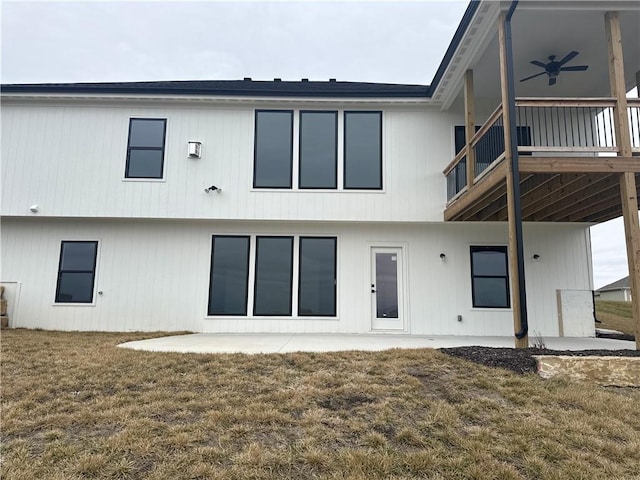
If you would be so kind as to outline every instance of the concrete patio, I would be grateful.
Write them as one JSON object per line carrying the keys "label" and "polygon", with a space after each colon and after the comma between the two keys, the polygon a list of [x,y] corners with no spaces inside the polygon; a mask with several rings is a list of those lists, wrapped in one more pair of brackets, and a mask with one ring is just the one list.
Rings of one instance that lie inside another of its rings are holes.
{"label": "concrete patio", "polygon": [[[425,348],[440,348],[469,346],[514,347],[514,337],[444,336],[423,336],[364,334],[189,334],[185,335],[170,336],[124,343],[119,347],[158,352],[202,353],[237,353],[256,354],[263,353],[314,352],[329,352],[353,350],[376,351],[398,348],[406,349]],[[592,338],[545,337],[544,342],[548,349],[559,350],[583,350],[604,349],[611,350],[626,349],[635,350],[635,342],[608,339]],[[530,346],[535,340],[530,338]]]}

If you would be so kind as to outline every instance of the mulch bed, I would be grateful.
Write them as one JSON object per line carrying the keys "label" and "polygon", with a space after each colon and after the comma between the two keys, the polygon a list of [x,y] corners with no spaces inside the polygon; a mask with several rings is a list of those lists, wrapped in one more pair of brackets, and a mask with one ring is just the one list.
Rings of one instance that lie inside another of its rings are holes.
{"label": "mulch bed", "polygon": [[594,350],[566,351],[535,348],[518,349],[512,348],[498,348],[475,346],[468,347],[446,348],[439,349],[442,352],[451,356],[460,358],[490,367],[507,369],[520,374],[533,373],[537,372],[537,364],[534,355],[555,355],[578,356],[611,356],[640,357],[640,351],[634,350]]}

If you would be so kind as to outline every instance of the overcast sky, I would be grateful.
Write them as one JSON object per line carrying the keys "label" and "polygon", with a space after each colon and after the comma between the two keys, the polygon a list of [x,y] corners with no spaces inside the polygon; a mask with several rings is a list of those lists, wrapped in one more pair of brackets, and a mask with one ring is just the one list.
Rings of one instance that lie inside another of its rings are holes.
{"label": "overcast sky", "polygon": [[[366,2],[362,1],[212,2],[125,2],[117,1],[35,2],[2,0],[2,83],[98,82],[251,78],[261,80],[280,78],[287,80],[309,79],[429,84],[464,12],[467,2],[454,1]],[[594,279],[596,288],[628,275],[622,222],[618,219],[592,228]]]}

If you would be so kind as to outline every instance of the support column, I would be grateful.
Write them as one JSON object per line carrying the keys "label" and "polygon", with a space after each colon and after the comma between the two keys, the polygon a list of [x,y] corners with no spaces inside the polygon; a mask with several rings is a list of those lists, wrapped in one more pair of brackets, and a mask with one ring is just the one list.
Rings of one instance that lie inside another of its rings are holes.
{"label": "support column", "polygon": [[474,94],[473,71],[468,69],[465,73],[464,93],[465,109],[465,138],[467,149],[466,161],[467,169],[467,186],[468,190],[472,186],[474,182],[476,166],[475,157],[475,152],[471,145],[471,140],[475,134],[475,101]]}
{"label": "support column", "polygon": [[[632,150],[630,132],[627,114],[627,106],[621,32],[618,12],[606,12],[605,17],[605,26],[608,46],[609,72],[611,91],[611,95],[616,98],[616,105],[614,109],[614,119],[618,156],[632,157]],[[632,300],[632,312],[635,328],[636,348],[640,351],[640,225],[638,215],[638,203],[635,176],[634,172],[626,172],[620,175],[620,191],[625,233]]]}
{"label": "support column", "polygon": [[[512,138],[510,125],[508,69],[507,41],[509,41],[505,27],[506,12],[502,12],[499,19],[499,42],[501,95],[504,131],[505,161],[508,166],[507,181],[507,203],[509,230],[509,264],[510,286],[512,302],[514,329],[515,334],[522,331],[523,315],[526,323],[526,290],[524,284],[524,271],[522,227],[520,207],[519,174],[517,164],[514,169],[514,159],[512,153]],[[528,334],[520,338],[515,337],[515,348],[528,348]]]}

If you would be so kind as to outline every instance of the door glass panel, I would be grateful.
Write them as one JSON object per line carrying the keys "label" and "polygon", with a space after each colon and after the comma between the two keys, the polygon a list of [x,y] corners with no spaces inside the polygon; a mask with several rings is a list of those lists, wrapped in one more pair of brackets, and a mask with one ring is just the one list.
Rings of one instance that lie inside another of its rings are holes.
{"label": "door glass panel", "polygon": [[395,253],[376,253],[375,257],[376,279],[376,318],[398,318],[398,288],[397,269],[398,255]]}

